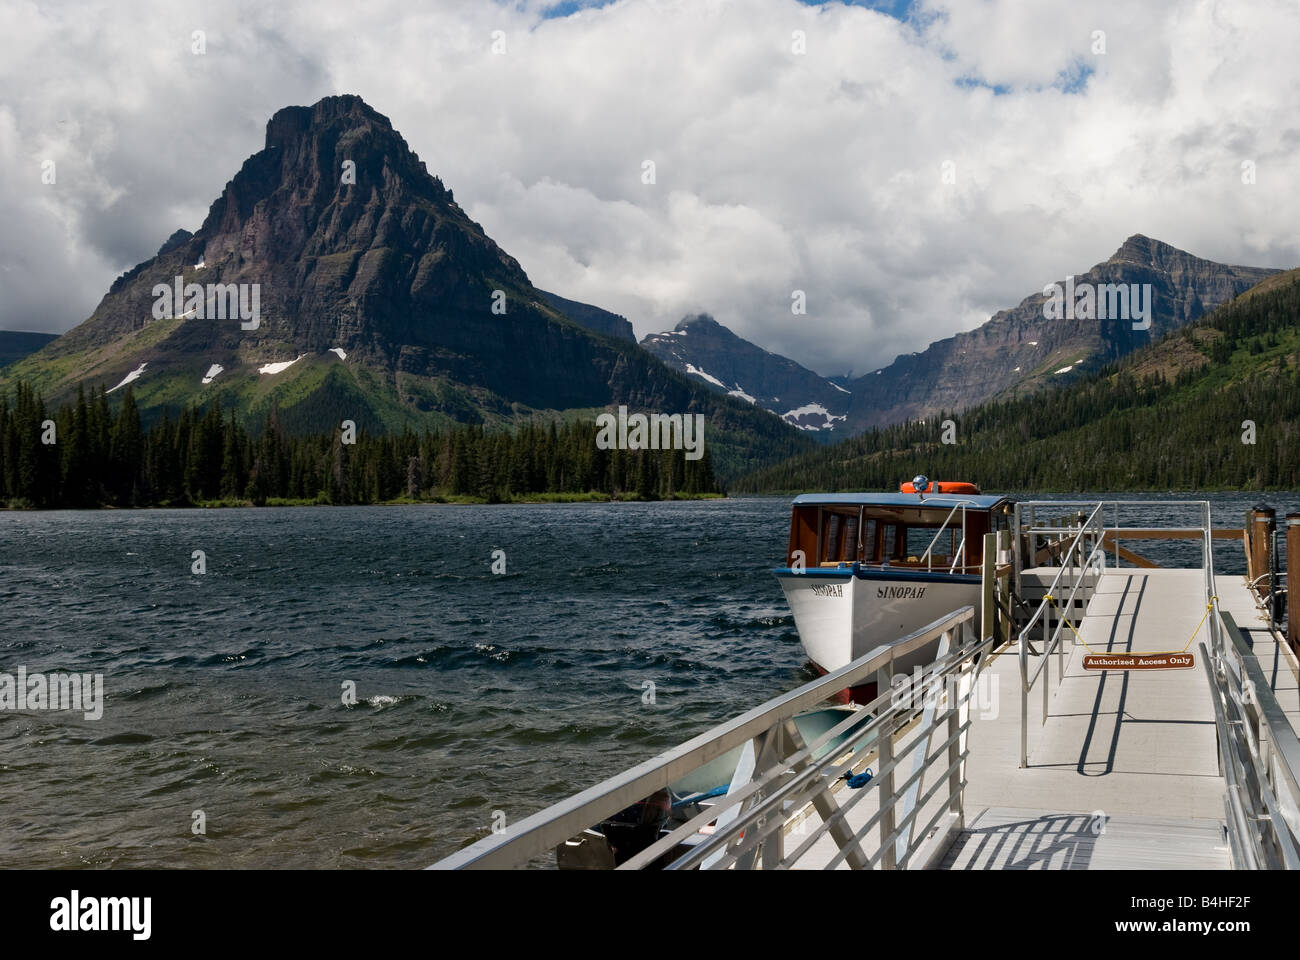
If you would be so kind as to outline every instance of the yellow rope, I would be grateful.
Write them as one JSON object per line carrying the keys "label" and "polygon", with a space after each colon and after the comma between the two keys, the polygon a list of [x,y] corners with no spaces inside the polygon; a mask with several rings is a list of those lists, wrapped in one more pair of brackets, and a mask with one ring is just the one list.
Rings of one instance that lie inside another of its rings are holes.
{"label": "yellow rope", "polygon": [[[1163,654],[1184,653],[1193,641],[1213,608],[1213,603],[1219,599],[1214,595],[1206,606],[1206,610],[1194,631],[1182,650],[1178,651],[1166,651],[1140,652],[1144,656],[1149,655],[1153,656]],[[1062,614],[1061,618],[1070,628],[1076,639],[1090,654],[1097,655],[1083,640],[1069,619]],[[1043,599],[1050,603],[1053,607],[1057,607],[1056,598],[1050,594],[1045,594]]]}

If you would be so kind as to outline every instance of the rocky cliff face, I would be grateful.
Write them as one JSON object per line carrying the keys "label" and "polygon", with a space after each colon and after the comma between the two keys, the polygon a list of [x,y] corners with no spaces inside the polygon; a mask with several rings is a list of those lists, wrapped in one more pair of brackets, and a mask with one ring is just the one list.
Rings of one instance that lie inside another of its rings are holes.
{"label": "rocky cliff face", "polygon": [[[1128,238],[1112,257],[1073,279],[1074,298],[1062,317],[1050,319],[1043,314],[1047,298],[1041,291],[1024,299],[1018,306],[999,312],[980,328],[934,343],[924,351],[896,359],[891,365],[851,381],[852,397],[847,432],[855,433],[869,428],[968,408],[998,395],[1031,391],[1051,382],[1063,382],[1127,354],[1192,321],[1278,271],[1270,269],[1223,265],[1202,259],[1145,236],[1138,235]],[[1096,292],[1105,284],[1150,285],[1149,328],[1135,329],[1133,315],[1097,317],[1099,313],[1119,314],[1118,301],[1102,290],[1102,308],[1094,300],[1091,311],[1078,299],[1089,286]],[[1066,283],[1061,279],[1061,299],[1065,301]]]}
{"label": "rocky cliff face", "polygon": [[439,179],[433,177],[387,120],[356,97],[344,96],[279,111],[268,123],[265,148],[248,159],[211,208],[201,228],[186,240],[182,230],[165,243],[157,256],[119,278],[89,320],[59,340],[59,353],[100,346],[140,333],[153,323],[154,288],[182,276],[184,283],[257,285],[260,297],[260,326],[248,331],[229,318],[191,317],[154,349],[152,374],[176,361],[220,364],[229,372],[244,363],[285,361],[301,355],[322,356],[337,348],[355,361],[388,371],[471,383],[532,406],[589,406],[602,402],[613,363],[554,381],[534,362],[518,364],[520,356],[570,355],[586,341],[577,329],[538,305],[539,297],[520,266],[469,220]]}
{"label": "rocky cliff face", "polygon": [[771,353],[741,338],[706,314],[684,318],[671,332],[650,335],[643,339],[641,346],[670,366],[719,391],[747,401],[776,414],[789,423],[822,439],[827,439],[845,424],[851,396],[849,392],[785,357]]}
{"label": "rocky cliff face", "polygon": [[595,306],[567,299],[546,291],[538,290],[539,294],[544,302],[562,315],[588,329],[606,336],[635,343],[635,335],[632,323],[622,316]]}
{"label": "rocky cliff face", "polygon": [[[509,422],[537,411],[587,410],[619,404],[668,412],[706,411],[751,459],[771,440],[787,453],[795,431],[743,403],[699,389],[639,349],[625,318],[536,290],[520,265],[474,223],[385,118],[353,95],[280,110],[268,122],[264,148],[245,161],[194,234],[179,230],[148,260],[118,278],[88,320],[37,354],[5,370],[6,380],[27,379],[55,402],[75,394],[78,385],[114,387],[130,382],[143,413],[220,398],[225,408],[255,416],[277,402],[290,429],[331,429],[344,416],[373,428],[453,421]],[[216,309],[210,286],[259,292],[257,325]],[[202,285],[209,299],[159,306],[159,293],[174,286]]]}

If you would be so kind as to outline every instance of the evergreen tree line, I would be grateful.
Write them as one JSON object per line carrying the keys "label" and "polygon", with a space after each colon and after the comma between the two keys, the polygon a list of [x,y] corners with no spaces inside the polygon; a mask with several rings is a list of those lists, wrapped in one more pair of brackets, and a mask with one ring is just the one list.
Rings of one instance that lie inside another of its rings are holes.
{"label": "evergreen tree line", "polygon": [[[878,429],[743,477],[732,485],[736,491],[763,492],[810,490],[897,489],[897,484],[922,471],[932,478],[980,483],[987,491],[1115,491],[1145,489],[1300,489],[1300,282],[1238,298],[1191,326],[1082,380],[1038,393]],[[1180,338],[1205,357],[1204,365],[1167,377],[1158,371],[1141,373],[1177,353],[1171,339]],[[956,443],[942,443],[944,420],[955,422]]]}
{"label": "evergreen tree line", "polygon": [[598,450],[594,423],[527,424],[512,432],[487,432],[480,426],[459,426],[446,430],[377,435],[357,430],[354,443],[346,443],[342,427],[331,434],[291,435],[281,426],[278,409],[268,413],[259,431],[250,432],[217,402],[165,416],[146,432],[129,385],[115,406],[101,389],[51,413],[32,387],[19,382],[13,394],[0,393],[0,506],[91,507],[185,506],[214,501],[246,501],[259,505],[278,498],[336,504],[369,504],[397,499],[432,500],[465,495],[495,502],[533,494],[600,494],[625,498],[658,499],[717,492],[708,445],[699,460],[686,460],[682,450]]}

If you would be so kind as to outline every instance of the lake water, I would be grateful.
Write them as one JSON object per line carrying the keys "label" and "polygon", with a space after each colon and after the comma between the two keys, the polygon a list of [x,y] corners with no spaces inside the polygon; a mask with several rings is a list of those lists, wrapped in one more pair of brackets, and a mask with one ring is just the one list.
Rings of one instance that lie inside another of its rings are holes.
{"label": "lake water", "polygon": [[[0,513],[0,672],[72,671],[105,675],[103,718],[62,711],[0,711],[0,867],[423,867],[490,830],[496,810],[510,823],[811,678],[772,568],[786,547],[789,501],[783,497],[688,503],[249,509],[244,510]],[[1217,526],[1241,526],[1244,509],[1263,499],[1280,511],[1300,509],[1300,495],[1211,495]],[[1219,572],[1244,570],[1239,543],[1216,542]],[[192,573],[194,551],[205,552],[206,574]],[[492,572],[495,550],[504,550],[505,575]],[[1141,551],[1167,561],[1181,558],[1142,544]],[[193,833],[199,810],[207,833]]]}

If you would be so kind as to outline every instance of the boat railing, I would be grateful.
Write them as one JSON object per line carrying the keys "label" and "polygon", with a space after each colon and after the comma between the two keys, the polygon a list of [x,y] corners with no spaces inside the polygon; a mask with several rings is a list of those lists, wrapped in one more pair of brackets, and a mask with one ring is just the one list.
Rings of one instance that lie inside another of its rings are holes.
{"label": "boat railing", "polygon": [[961,510],[961,527],[962,535],[960,547],[953,553],[953,564],[948,573],[954,572],[959,560],[965,560],[966,528],[966,508],[972,501],[963,501],[954,505],[930,542],[921,559],[927,562],[927,571],[931,572],[933,568],[933,557],[932,550],[957,511]]}
{"label": "boat railing", "polygon": [[[620,870],[662,866],[670,869],[785,868],[794,865],[819,839],[829,836],[838,849],[829,866],[845,862],[852,868],[900,868],[919,865],[944,843],[931,837],[931,831],[961,829],[971,697],[976,674],[995,638],[976,639],[974,606],[965,606],[898,640],[880,646],[843,667],[753,709],[643,763],[486,837],[433,865],[432,869],[505,868],[528,865],[601,821],[650,796],[737,746],[752,750],[752,774],[736,774],[725,797],[620,865]],[[809,743],[804,741],[793,719],[841,690],[874,680],[881,695]],[[939,641],[939,657],[924,670],[895,686],[895,661]],[[874,770],[863,787],[837,791],[837,785],[874,755]],[[792,815],[810,806],[821,819],[815,828],[794,833],[786,827]],[[861,826],[851,826],[847,814],[868,796],[877,799],[877,811]],[[935,779],[922,794],[927,772],[935,772]]]}
{"label": "boat railing", "polygon": [[966,540],[964,510],[963,513],[963,532],[961,541],[958,550],[954,553],[953,561],[948,570],[949,574],[953,574],[957,570],[960,562],[964,570],[966,555]]}

